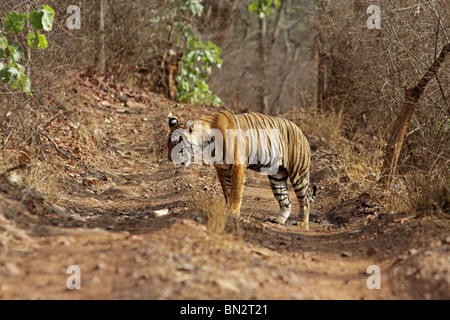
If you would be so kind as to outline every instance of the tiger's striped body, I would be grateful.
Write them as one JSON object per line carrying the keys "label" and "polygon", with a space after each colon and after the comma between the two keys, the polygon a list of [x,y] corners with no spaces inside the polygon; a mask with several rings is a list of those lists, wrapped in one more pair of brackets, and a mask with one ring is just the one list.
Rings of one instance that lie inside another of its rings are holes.
{"label": "tiger's striped body", "polygon": [[[309,181],[310,171],[310,149],[308,141],[301,131],[294,123],[282,118],[253,113],[234,115],[226,111],[222,111],[209,116],[204,116],[200,119],[202,127],[202,137],[208,136],[208,130],[215,129],[219,130],[224,138],[223,145],[223,155],[227,156],[225,161],[218,163],[214,163],[226,202],[232,211],[239,215],[241,205],[246,169],[262,171],[267,170],[269,164],[276,166],[276,170],[269,173],[268,176],[273,193],[279,203],[280,209],[277,216],[269,219],[273,223],[284,224],[290,215],[292,204],[288,194],[288,187],[287,180],[290,180],[300,205],[300,217],[305,228],[308,229],[310,202],[314,197]],[[200,137],[195,135],[192,130],[192,121],[188,121],[185,125],[180,125],[175,119],[171,119],[171,133],[178,129],[187,129],[192,133],[183,140],[186,145],[201,145],[205,148],[205,141],[199,142]],[[238,144],[233,136],[227,135],[229,130],[240,130],[250,133],[245,136],[245,161],[238,161]],[[172,148],[178,143],[176,138],[169,141],[169,160],[171,156]],[[264,135],[272,130],[277,131],[277,135]]]}

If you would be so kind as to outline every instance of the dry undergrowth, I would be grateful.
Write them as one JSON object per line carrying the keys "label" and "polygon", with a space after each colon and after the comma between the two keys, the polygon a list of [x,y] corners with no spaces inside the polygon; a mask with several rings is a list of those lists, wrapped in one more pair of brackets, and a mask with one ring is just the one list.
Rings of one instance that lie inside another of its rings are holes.
{"label": "dry undergrowth", "polygon": [[30,239],[24,236],[23,228],[27,229],[38,223],[38,219],[47,215],[61,214],[56,205],[59,201],[62,185],[67,177],[83,170],[88,166],[97,161],[96,156],[101,146],[101,139],[97,139],[98,133],[96,122],[98,121],[89,109],[87,101],[76,96],[63,101],[45,101],[45,106],[40,99],[30,100],[38,111],[31,109],[29,104],[19,112],[11,111],[18,102],[0,107],[0,115],[4,115],[0,125],[0,138],[3,142],[0,146],[0,218],[5,217],[0,222],[0,251],[9,250],[10,244],[22,241],[25,245]]}
{"label": "dry undergrowth", "polygon": [[[313,151],[313,163],[314,161],[314,152],[319,160],[327,155],[337,158],[337,163],[329,166],[336,183],[347,185],[354,185],[372,190],[386,211],[418,216],[434,214],[440,217],[449,217],[450,185],[448,174],[421,174],[416,172],[402,176],[398,175],[389,190],[383,189],[378,185],[383,156],[383,150],[384,142],[373,136],[366,134],[357,139],[347,139],[344,134],[347,130],[342,112],[330,111],[319,111],[315,109],[305,111],[296,107],[284,116],[297,123],[310,140]],[[333,154],[322,155],[316,150],[322,147],[334,151]],[[446,172],[445,168],[441,168],[436,172]]]}
{"label": "dry undergrowth", "polygon": [[[331,110],[325,111],[320,111],[313,109],[305,111],[298,108],[294,108],[286,116],[294,121],[302,130],[309,139],[313,153],[313,162],[327,157],[333,157],[337,159],[337,164],[330,168],[337,183],[344,183],[361,182],[366,179],[371,180],[378,180],[382,161],[382,143],[378,141],[373,137],[367,141],[355,142],[345,137],[346,125],[343,114],[344,113]],[[329,151],[324,155],[316,152],[320,147]]]}
{"label": "dry undergrowth", "polygon": [[222,234],[225,232],[230,216],[227,212],[223,197],[207,195],[199,193],[194,193],[192,197],[192,209],[200,213],[205,222],[208,231],[214,234]]}
{"label": "dry undergrowth", "polygon": [[436,216],[440,218],[450,218],[450,177],[440,176],[432,179],[425,177],[419,177],[417,182],[415,183],[416,187],[411,190],[408,194],[412,210],[417,216]]}

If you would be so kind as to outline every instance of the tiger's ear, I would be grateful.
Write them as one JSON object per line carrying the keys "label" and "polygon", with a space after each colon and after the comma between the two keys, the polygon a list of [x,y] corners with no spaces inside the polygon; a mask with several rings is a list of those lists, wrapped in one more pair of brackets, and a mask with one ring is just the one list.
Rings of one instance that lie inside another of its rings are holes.
{"label": "tiger's ear", "polygon": [[170,118],[169,123],[170,128],[172,128],[178,125],[179,124],[177,119],[175,118]]}
{"label": "tiger's ear", "polygon": [[188,120],[185,125],[185,128],[191,132],[192,132],[193,127],[194,123],[194,121],[192,120]]}

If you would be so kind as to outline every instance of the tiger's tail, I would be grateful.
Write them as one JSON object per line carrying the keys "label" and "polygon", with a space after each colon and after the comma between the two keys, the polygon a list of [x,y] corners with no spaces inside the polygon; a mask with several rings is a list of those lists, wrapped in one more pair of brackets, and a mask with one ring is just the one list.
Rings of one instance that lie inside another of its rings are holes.
{"label": "tiger's tail", "polygon": [[316,198],[317,190],[317,186],[313,185],[312,188],[309,188],[308,193],[310,203],[314,203]]}

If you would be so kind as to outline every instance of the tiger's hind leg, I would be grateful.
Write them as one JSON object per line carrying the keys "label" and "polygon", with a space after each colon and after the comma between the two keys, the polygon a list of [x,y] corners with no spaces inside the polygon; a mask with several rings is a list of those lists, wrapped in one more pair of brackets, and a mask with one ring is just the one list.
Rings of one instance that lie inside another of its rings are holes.
{"label": "tiger's hind leg", "polygon": [[277,216],[268,218],[268,220],[273,223],[277,223],[283,225],[284,225],[286,221],[290,215],[292,206],[288,193],[288,187],[287,183],[288,175],[287,171],[281,168],[276,175],[268,176],[272,190],[275,197],[279,203],[280,209]]}
{"label": "tiger's hind leg", "polygon": [[309,189],[310,185],[309,176],[308,172],[305,177],[296,181],[295,179],[291,179],[292,184],[298,200],[300,204],[299,217],[299,225],[306,230],[309,230],[309,224],[310,204]]}

